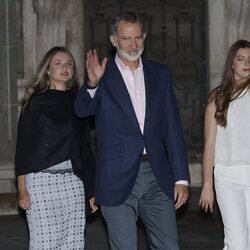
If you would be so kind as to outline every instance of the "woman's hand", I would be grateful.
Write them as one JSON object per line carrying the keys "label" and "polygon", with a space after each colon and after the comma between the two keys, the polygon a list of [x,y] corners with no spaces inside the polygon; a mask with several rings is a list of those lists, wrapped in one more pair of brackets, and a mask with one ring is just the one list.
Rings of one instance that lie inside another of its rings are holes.
{"label": "woman's hand", "polygon": [[18,191],[18,203],[21,208],[25,210],[27,210],[31,209],[31,203],[30,196],[27,190],[26,185],[26,176],[24,175],[22,175],[17,177]]}
{"label": "woman's hand", "polygon": [[31,203],[30,196],[26,188],[23,190],[19,191],[18,196],[18,203],[21,208],[25,210],[27,210],[31,209]]}
{"label": "woman's hand", "polygon": [[95,198],[93,197],[89,199],[89,204],[91,209],[91,213],[93,213],[97,211],[98,209],[98,207],[95,202]]}
{"label": "woman's hand", "polygon": [[204,185],[202,190],[200,199],[199,204],[201,208],[205,210],[205,212],[208,212],[210,210],[211,213],[213,213],[214,194],[213,188],[212,186],[208,186]]}

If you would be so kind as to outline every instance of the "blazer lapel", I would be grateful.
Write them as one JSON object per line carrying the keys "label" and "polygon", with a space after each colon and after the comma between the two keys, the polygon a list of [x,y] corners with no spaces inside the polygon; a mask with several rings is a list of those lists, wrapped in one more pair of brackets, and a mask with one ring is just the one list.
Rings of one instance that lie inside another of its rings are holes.
{"label": "blazer lapel", "polygon": [[131,121],[131,122],[134,126],[140,130],[139,124],[133,107],[129,93],[123,79],[121,74],[117,66],[116,65],[114,60],[111,60],[109,69],[107,71],[107,76],[109,80],[109,86],[111,95],[112,94],[115,101],[121,108]]}

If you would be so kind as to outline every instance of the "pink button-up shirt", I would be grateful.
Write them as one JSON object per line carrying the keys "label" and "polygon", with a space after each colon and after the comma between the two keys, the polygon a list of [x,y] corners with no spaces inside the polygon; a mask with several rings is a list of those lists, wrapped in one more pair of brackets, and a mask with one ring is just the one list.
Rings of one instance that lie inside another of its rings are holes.
{"label": "pink button-up shirt", "polygon": [[144,128],[145,112],[146,108],[145,93],[145,84],[144,79],[143,66],[142,62],[140,58],[138,67],[134,70],[132,70],[120,60],[120,59],[116,54],[115,61],[120,72],[122,76],[128,91],[138,122],[142,133],[143,133]]}

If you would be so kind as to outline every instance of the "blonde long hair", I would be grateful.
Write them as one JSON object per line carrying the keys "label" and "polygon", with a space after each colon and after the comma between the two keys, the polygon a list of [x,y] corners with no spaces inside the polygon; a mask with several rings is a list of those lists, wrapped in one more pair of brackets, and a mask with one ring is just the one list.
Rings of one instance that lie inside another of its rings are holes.
{"label": "blonde long hair", "polygon": [[55,55],[60,52],[66,53],[70,56],[73,63],[73,73],[72,77],[68,82],[68,89],[73,90],[71,91],[76,92],[79,88],[79,82],[77,70],[74,58],[70,50],[65,47],[57,47],[59,46],[51,48],[51,49],[45,54],[40,63],[35,77],[31,84],[26,88],[24,96],[21,101],[22,110],[26,109],[25,108],[28,104],[32,96],[38,93],[44,92],[44,91],[48,90],[50,86],[49,83],[50,78],[48,74],[48,71],[50,63],[54,55]]}

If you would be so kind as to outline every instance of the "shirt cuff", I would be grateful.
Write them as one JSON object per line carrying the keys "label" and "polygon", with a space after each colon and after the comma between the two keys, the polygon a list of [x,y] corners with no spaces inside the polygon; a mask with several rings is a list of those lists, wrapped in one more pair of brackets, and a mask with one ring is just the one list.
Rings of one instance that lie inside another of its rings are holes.
{"label": "shirt cuff", "polygon": [[98,86],[95,86],[97,87],[93,89],[89,89],[87,88],[88,93],[90,94],[91,98],[95,98],[94,97],[98,88]]}
{"label": "shirt cuff", "polygon": [[188,181],[184,180],[179,180],[181,181],[178,181],[174,184],[180,184],[188,186]]}

